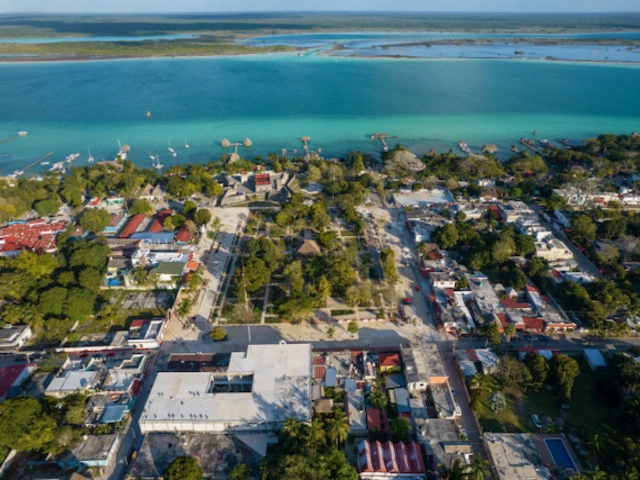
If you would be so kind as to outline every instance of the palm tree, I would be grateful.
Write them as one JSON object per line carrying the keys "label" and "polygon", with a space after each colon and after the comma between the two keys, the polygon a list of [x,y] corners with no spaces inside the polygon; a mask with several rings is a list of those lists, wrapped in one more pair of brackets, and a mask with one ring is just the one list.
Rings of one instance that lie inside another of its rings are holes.
{"label": "palm tree", "polygon": [[348,418],[342,409],[337,409],[333,418],[328,420],[327,425],[327,435],[332,442],[334,442],[338,445],[346,441],[350,430],[350,426],[348,422]]}
{"label": "palm tree", "polygon": [[457,459],[452,463],[450,463],[449,467],[444,467],[442,472],[442,476],[443,480],[466,480],[467,476],[465,472],[465,468],[459,459]]}
{"label": "palm tree", "polygon": [[490,476],[490,465],[488,461],[476,455],[473,459],[472,463],[468,466],[467,471],[467,476],[468,480],[484,480]]}
{"label": "palm tree", "polygon": [[149,278],[148,274],[146,270],[143,266],[137,266],[133,271],[133,277],[136,284],[140,285],[145,284],[148,282]]}

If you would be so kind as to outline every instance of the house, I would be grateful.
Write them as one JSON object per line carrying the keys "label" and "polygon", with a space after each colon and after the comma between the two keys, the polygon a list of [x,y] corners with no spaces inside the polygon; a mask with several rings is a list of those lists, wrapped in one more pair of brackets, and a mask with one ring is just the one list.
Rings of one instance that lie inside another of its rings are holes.
{"label": "house", "polygon": [[110,219],[109,225],[102,231],[106,235],[116,235],[122,228],[125,224],[127,220],[126,216],[121,214],[111,214]]}
{"label": "house", "polygon": [[57,235],[66,229],[66,222],[62,221],[47,222],[44,218],[37,219],[25,222],[11,222],[7,226],[0,228],[0,254],[10,256],[18,255],[20,251],[25,250],[32,251],[38,253],[47,253],[52,254],[57,252]]}
{"label": "house", "polygon": [[311,257],[316,256],[321,254],[321,248],[315,240],[306,239],[302,243],[298,249],[296,250],[295,255],[299,257]]}
{"label": "house", "polygon": [[126,225],[118,235],[119,238],[129,238],[132,234],[136,233],[146,218],[146,214],[137,214],[132,216]]}
{"label": "house", "polygon": [[157,349],[160,345],[168,323],[167,320],[157,318],[155,319],[137,319],[132,321],[129,330],[124,337],[126,344],[140,349]]}
{"label": "house", "polygon": [[191,233],[189,229],[185,223],[179,230],[177,234],[175,236],[174,241],[178,244],[187,244],[189,241],[191,237]]}
{"label": "house", "polygon": [[119,434],[108,434],[104,435],[85,435],[80,442],[75,445],[66,453],[57,459],[56,462],[60,467],[65,468],[94,467],[106,467],[110,464],[117,452],[120,442],[120,438]]}
{"label": "house", "polygon": [[364,440],[358,445],[357,456],[357,467],[360,479],[424,479],[426,472],[420,445],[415,442],[400,442],[396,443]]}
{"label": "house", "polygon": [[390,373],[401,372],[402,368],[400,357],[398,353],[388,354],[382,352],[379,356],[379,367],[380,373]]}
{"label": "house", "polygon": [[94,390],[100,385],[100,377],[99,372],[82,370],[67,370],[59,376],[53,378],[49,385],[45,390],[45,394],[60,398],[75,393],[83,393]]}
{"label": "house", "polygon": [[143,189],[141,193],[138,198],[143,199],[150,201],[158,201],[162,199],[164,195],[164,192],[162,188],[158,183],[155,187],[148,183]]}
{"label": "house", "polygon": [[115,196],[110,196],[106,198],[107,207],[122,207],[124,206],[125,200],[123,197]]}
{"label": "house", "polygon": [[11,325],[7,324],[2,328],[0,328],[0,352],[3,352],[20,350],[24,345],[32,336],[32,331],[29,325]]}
{"label": "house", "polygon": [[158,281],[164,283],[175,282],[181,278],[186,266],[186,262],[161,262],[158,266],[153,268],[150,272],[151,275],[158,275]]}
{"label": "house", "polygon": [[147,229],[147,232],[154,233],[161,232],[163,229],[164,221],[172,215],[173,215],[174,211],[173,209],[167,209],[169,208],[160,210]]}
{"label": "house", "polygon": [[266,173],[261,174],[256,174],[252,176],[253,189],[256,193],[261,192],[266,192],[270,190],[271,186],[270,175]]}
{"label": "house", "polygon": [[32,364],[15,364],[17,365],[4,366],[0,367],[0,402],[6,398],[10,398],[17,394],[22,384],[29,379],[30,375],[37,369],[36,365]]}

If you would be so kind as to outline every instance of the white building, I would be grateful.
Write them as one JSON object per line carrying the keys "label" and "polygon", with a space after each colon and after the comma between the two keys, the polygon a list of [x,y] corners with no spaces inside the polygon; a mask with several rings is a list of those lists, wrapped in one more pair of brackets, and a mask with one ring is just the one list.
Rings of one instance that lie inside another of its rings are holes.
{"label": "white building", "polygon": [[246,352],[232,352],[226,372],[159,372],[140,419],[141,432],[205,432],[222,433],[231,432],[262,433],[276,431],[282,422],[290,418],[309,423],[312,415],[311,400],[311,344],[287,344],[283,342],[275,345],[249,345]]}
{"label": "white building", "polygon": [[573,259],[573,254],[565,244],[551,234],[550,234],[540,239],[535,242],[536,250],[535,255],[549,261],[568,260]]}
{"label": "white building", "polygon": [[20,325],[14,326],[6,324],[3,328],[0,328],[0,351],[7,351],[18,350],[23,347],[26,342],[32,337],[32,331],[30,327],[26,325]]}
{"label": "white building", "polygon": [[75,393],[82,393],[94,390],[100,385],[99,372],[95,371],[75,370],[67,370],[60,376],[54,378],[46,389],[45,394],[60,398]]}

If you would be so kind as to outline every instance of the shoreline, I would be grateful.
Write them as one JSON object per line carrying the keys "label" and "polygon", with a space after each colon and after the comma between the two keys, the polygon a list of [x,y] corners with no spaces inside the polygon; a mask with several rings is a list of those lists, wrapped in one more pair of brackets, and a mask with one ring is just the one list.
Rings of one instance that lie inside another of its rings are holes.
{"label": "shoreline", "polygon": [[544,57],[511,56],[497,57],[493,56],[481,57],[464,57],[460,56],[444,57],[437,57],[415,56],[395,54],[387,55],[382,54],[372,55],[337,55],[330,53],[334,50],[316,52],[306,56],[312,48],[302,49],[297,50],[256,53],[252,52],[229,54],[196,54],[192,55],[182,54],[160,55],[106,55],[102,56],[92,55],[79,55],[19,56],[0,56],[0,64],[32,64],[55,63],[101,62],[124,60],[148,60],[185,59],[248,58],[248,57],[261,58],[289,55],[294,55],[290,58],[306,57],[305,58],[313,57],[326,59],[361,60],[408,60],[412,61],[479,60],[543,62],[550,62],[574,64],[612,65],[627,66],[633,66],[640,65],[640,59],[637,61],[568,59],[550,56]]}

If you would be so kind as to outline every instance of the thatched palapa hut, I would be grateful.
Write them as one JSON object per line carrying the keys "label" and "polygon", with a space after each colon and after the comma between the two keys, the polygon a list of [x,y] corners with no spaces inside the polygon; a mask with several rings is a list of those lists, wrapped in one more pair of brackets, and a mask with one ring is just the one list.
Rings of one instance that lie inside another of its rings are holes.
{"label": "thatched palapa hut", "polygon": [[495,153],[498,151],[498,147],[494,144],[487,144],[483,146],[482,151],[484,153],[494,154]]}
{"label": "thatched palapa hut", "polygon": [[228,139],[224,138],[221,142],[221,146],[224,148],[226,148],[230,147],[231,144]]}
{"label": "thatched palapa hut", "polygon": [[252,146],[252,142],[249,137],[246,137],[243,142],[243,146],[246,147],[250,147]]}

